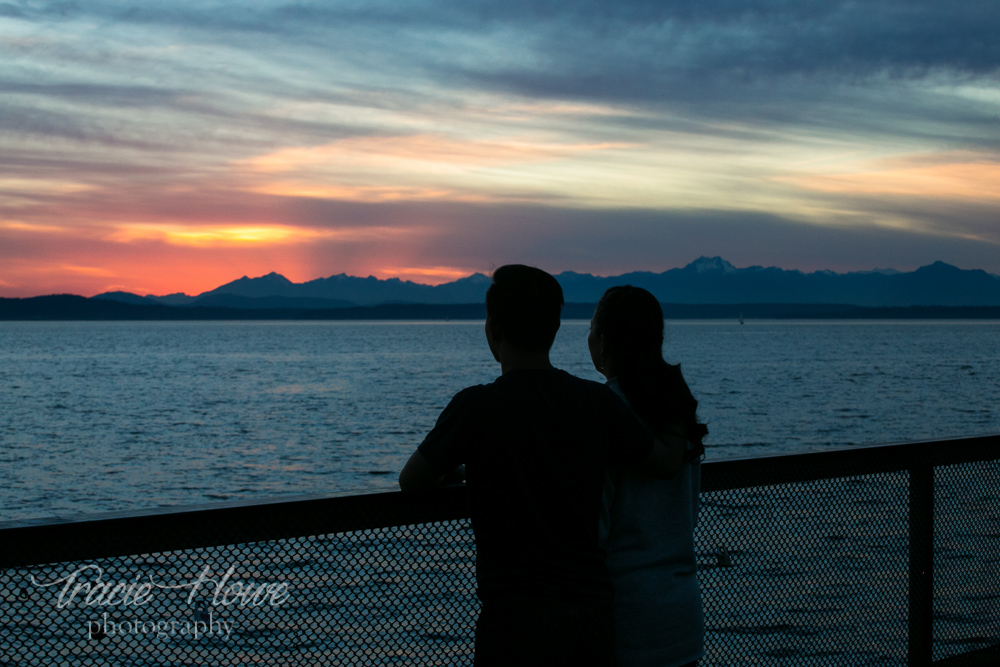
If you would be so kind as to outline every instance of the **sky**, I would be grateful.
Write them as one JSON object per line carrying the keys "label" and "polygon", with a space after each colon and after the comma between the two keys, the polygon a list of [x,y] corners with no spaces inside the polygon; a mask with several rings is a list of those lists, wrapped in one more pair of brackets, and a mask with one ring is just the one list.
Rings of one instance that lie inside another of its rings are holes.
{"label": "sky", "polygon": [[989,1],[688,0],[555,3],[442,0],[423,2],[226,2],[167,0],[146,3],[0,0],[0,297],[124,290],[142,294],[199,293],[238,278],[276,271],[297,282],[343,273],[437,284],[512,262],[604,275],[680,267],[701,256],[721,256],[737,266],[761,265],[803,270],[913,269],[939,260],[1000,275],[1000,11]]}

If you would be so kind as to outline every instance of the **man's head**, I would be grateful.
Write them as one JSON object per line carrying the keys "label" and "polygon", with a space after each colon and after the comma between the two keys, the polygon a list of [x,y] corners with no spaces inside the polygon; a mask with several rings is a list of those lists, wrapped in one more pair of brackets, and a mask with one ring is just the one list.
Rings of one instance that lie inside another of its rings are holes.
{"label": "man's head", "polygon": [[564,303],[562,289],[554,277],[540,269],[523,265],[506,265],[494,270],[492,277],[492,283],[486,294],[487,317],[492,323],[493,336],[504,339],[513,347],[524,352],[547,352],[552,344],[560,325],[561,310]]}

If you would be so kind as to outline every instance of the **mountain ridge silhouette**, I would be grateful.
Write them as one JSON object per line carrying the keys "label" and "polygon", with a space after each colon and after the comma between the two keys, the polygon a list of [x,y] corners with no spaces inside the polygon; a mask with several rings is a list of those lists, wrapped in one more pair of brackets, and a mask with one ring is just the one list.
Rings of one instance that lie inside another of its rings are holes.
{"label": "mountain ridge silhouette", "polygon": [[[829,271],[804,272],[773,267],[752,266],[738,269],[721,257],[701,257],[688,265],[659,273],[639,271],[609,277],[568,271],[555,275],[562,286],[566,302],[595,303],[607,287],[628,283],[650,290],[662,303],[689,304],[842,304],[869,307],[948,306],[1000,306],[1000,278],[979,269],[966,270],[938,261],[910,272],[887,269],[841,273]],[[130,303],[256,309],[279,308],[337,308],[391,304],[456,304],[481,303],[491,280],[481,272],[436,287],[395,278],[355,277],[343,273],[296,284],[276,272],[254,278],[245,276],[198,295],[141,296],[126,292],[102,293],[91,298]]]}

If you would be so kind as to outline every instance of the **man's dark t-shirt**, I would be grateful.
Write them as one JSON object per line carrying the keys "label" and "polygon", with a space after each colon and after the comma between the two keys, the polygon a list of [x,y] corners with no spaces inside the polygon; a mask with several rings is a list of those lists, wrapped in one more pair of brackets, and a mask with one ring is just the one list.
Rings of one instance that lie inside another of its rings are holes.
{"label": "man's dark t-shirt", "polygon": [[445,472],[465,463],[477,544],[478,597],[485,601],[500,593],[596,604],[611,602],[613,592],[598,541],[598,522],[604,476],[609,467],[639,463],[649,455],[654,439],[615,393],[602,384],[580,379],[558,369],[513,369],[490,384],[467,388],[454,397],[418,450],[433,468]]}

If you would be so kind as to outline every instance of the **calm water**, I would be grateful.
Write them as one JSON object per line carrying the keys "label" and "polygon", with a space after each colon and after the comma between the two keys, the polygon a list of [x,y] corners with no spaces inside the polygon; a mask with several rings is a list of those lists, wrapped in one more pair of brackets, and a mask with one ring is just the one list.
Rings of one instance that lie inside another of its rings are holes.
{"label": "calm water", "polygon": [[[395,475],[452,395],[467,385],[491,381],[499,370],[486,348],[480,322],[417,323],[283,322],[30,323],[0,322],[0,520],[308,493],[395,489]],[[709,457],[723,458],[938,437],[1000,432],[1000,324],[993,322],[737,322],[668,322],[667,357],[681,364],[709,425]],[[581,377],[602,380],[590,364],[586,346],[588,322],[564,322],[552,354],[555,364]]]}

